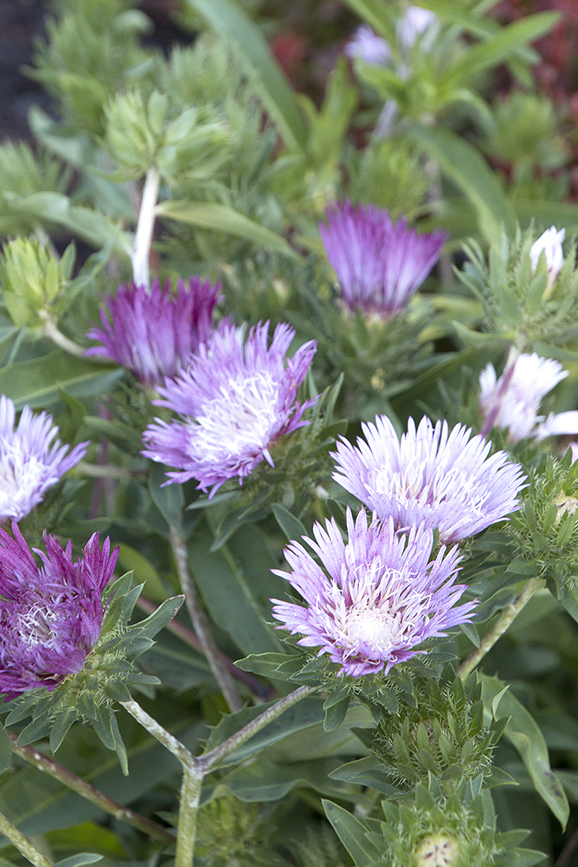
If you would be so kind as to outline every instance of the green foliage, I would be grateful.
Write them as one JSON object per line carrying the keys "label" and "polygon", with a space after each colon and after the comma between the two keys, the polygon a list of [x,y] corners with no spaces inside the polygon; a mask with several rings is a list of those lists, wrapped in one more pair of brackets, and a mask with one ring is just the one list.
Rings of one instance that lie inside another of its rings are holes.
{"label": "green foliage", "polygon": [[387,210],[392,220],[396,220],[403,216],[409,221],[413,220],[423,204],[430,182],[426,175],[421,161],[407,142],[402,139],[373,139],[363,151],[352,154],[351,161],[350,197],[353,202],[373,203]]}
{"label": "green foliage", "polygon": [[0,258],[0,281],[2,288],[2,300],[15,325],[36,328],[42,327],[47,316],[62,310],[68,302],[67,291],[70,282],[75,256],[74,246],[69,246],[61,259],[57,259],[51,252],[48,244],[42,245],[35,239],[27,240],[18,238],[6,245]]}
{"label": "green foliage", "polygon": [[458,276],[474,293],[483,305],[486,331],[510,341],[521,351],[539,350],[541,354],[554,354],[553,348],[573,340],[578,333],[578,272],[575,267],[575,247],[566,252],[562,270],[552,286],[548,282],[546,262],[542,256],[534,274],[530,258],[530,248],[540,233],[532,228],[522,234],[519,228],[511,241],[503,231],[500,243],[491,247],[488,263],[480,247],[475,241],[466,246],[469,259]]}

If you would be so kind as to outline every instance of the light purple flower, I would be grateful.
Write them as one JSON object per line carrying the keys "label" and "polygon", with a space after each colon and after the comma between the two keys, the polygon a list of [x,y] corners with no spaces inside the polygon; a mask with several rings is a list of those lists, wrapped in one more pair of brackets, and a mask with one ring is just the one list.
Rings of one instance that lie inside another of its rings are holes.
{"label": "light purple flower", "polygon": [[421,524],[438,529],[442,542],[454,542],[475,534],[519,508],[518,495],[525,482],[521,466],[510,461],[504,450],[488,456],[491,444],[479,435],[472,436],[471,430],[457,424],[450,433],[446,422],[433,424],[426,416],[422,419],[417,430],[412,418],[408,424],[408,432],[399,439],[391,422],[386,416],[379,416],[374,423],[361,424],[365,439],[359,437],[356,448],[344,438],[337,443],[337,452],[332,454],[338,465],[332,477],[382,519],[392,517],[396,528],[404,529]]}
{"label": "light purple flower", "polygon": [[482,432],[486,433],[494,426],[508,429],[508,438],[514,442],[527,437],[534,437],[540,440],[553,435],[578,433],[578,412],[573,411],[549,415],[547,419],[539,414],[541,399],[569,374],[558,361],[541,357],[535,353],[529,354],[522,353],[513,357],[508,363],[502,376],[498,378],[492,363],[486,366],[480,376],[480,410],[486,421]]}
{"label": "light purple flower", "polygon": [[108,297],[101,312],[102,328],[92,328],[86,336],[99,342],[103,345],[89,348],[84,355],[108,357],[129,370],[143,383],[153,387],[163,382],[166,376],[173,376],[188,363],[189,358],[210,335],[213,329],[212,318],[213,310],[219,298],[220,284],[212,285],[209,280],[193,277],[186,284],[181,278],[178,282],[177,293],[172,292],[168,281],[162,290],[157,279],[149,291],[143,286],[119,286],[116,295]]}
{"label": "light purple flower", "polygon": [[398,41],[402,50],[406,52],[413,47],[428,30],[437,31],[438,17],[433,11],[413,5],[409,5],[405,11],[403,16],[398,23],[397,32]]}
{"label": "light purple flower", "polygon": [[389,317],[403,309],[427,276],[438,259],[447,235],[439,229],[430,234],[418,234],[415,229],[409,229],[404,218],[394,225],[386,211],[373,205],[354,205],[346,201],[326,211],[327,225],[321,223],[319,227],[327,256],[338,277],[343,301],[350,310],[360,309],[363,313]]}
{"label": "light purple flower", "polygon": [[344,48],[344,53],[351,60],[358,59],[366,63],[376,65],[387,65],[391,58],[391,50],[387,41],[376,34],[370,26],[366,24],[362,24],[355,31],[353,35]]}
{"label": "light purple flower", "polygon": [[43,561],[40,567],[15,522],[12,526],[14,538],[0,529],[0,617],[2,627],[0,631],[0,690],[9,700],[29,690],[41,687],[51,690],[67,676],[83,670],[86,658],[100,637],[103,619],[102,592],[112,577],[118,552],[110,553],[109,539],[105,541],[101,551],[97,534],[92,536],[77,562],[73,562],[70,541],[64,551],[54,536],[45,536],[46,552],[37,551]]}
{"label": "light purple flower", "polygon": [[204,492],[212,486],[211,497],[227,479],[238,477],[240,482],[264,459],[274,466],[269,447],[280,437],[308,423],[302,418],[304,410],[317,400],[310,400],[301,405],[295,400],[297,390],[307,373],[316,349],[315,340],[301,345],[290,360],[285,357],[296,332],[288,325],[283,323],[276,326],[270,347],[268,343],[269,322],[252,327],[244,344],[242,331],[229,323],[222,324],[199,350],[189,367],[176,378],[158,389],[162,399],[153,403],[169,408],[182,417],[181,421],[164,422],[158,419],[143,434],[147,448],[141,453],[155,461],[179,468],[180,472],[169,472],[169,482],[183,482],[196,478]]}
{"label": "light purple flower", "polygon": [[384,668],[386,675],[392,666],[424,651],[416,650],[427,638],[445,635],[445,630],[457,624],[467,622],[475,601],[453,608],[467,587],[455,584],[460,556],[456,547],[448,551],[443,546],[434,561],[429,562],[433,540],[433,532],[426,527],[412,528],[408,535],[396,533],[392,519],[383,522],[375,520],[368,526],[366,512],[361,511],[354,522],[349,508],[347,514],[348,542],[344,541],[335,520],[326,521],[325,529],[317,522],[313,528],[314,540],[304,539],[321,560],[322,568],[299,542],[292,542],[284,553],[291,572],[273,571],[290,582],[301,595],[308,606],[274,599],[273,615],[293,634],[303,634],[298,644],[311,647],[320,647],[319,654],[328,653],[332,661],[341,665],[343,674],[357,676],[377,672]]}
{"label": "light purple flower", "polygon": [[15,407],[11,399],[2,394],[0,398],[0,520],[9,519],[19,521],[41,502],[47,490],[59,481],[62,475],[80,461],[85,454],[89,443],[85,442],[78,444],[67,455],[68,447],[56,439],[59,429],[53,422],[52,416],[44,412],[34,415],[28,405],[23,408],[17,428],[15,425]]}

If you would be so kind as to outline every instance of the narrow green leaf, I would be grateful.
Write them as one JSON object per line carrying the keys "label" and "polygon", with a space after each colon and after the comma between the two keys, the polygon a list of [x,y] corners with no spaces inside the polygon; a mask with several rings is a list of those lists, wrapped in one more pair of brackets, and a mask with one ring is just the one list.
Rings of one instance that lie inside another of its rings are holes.
{"label": "narrow green leaf", "polygon": [[499,714],[510,718],[504,734],[519,753],[538,793],[547,804],[564,828],[568,820],[570,808],[562,785],[559,778],[551,769],[546,743],[539,727],[530,713],[509,690],[504,691],[504,684],[498,678],[481,675],[484,700],[494,700],[499,692],[503,692],[493,709],[496,717],[499,709]]}
{"label": "narrow green leaf", "polygon": [[12,753],[12,743],[7,734],[4,726],[0,723],[0,773],[6,770],[10,764]]}
{"label": "narrow green leaf", "polygon": [[154,462],[153,461],[148,480],[148,490],[155,505],[170,526],[178,527],[184,503],[184,496],[181,484],[165,484],[169,481],[164,465]]}
{"label": "narrow green leaf", "polygon": [[82,867],[82,865],[90,864],[102,860],[103,856],[95,853],[83,853],[69,857],[54,864],[54,867]]}
{"label": "narrow green leaf", "polygon": [[440,128],[428,128],[416,125],[409,132],[410,137],[432,157],[437,161],[442,171],[457,185],[476,208],[478,213],[480,229],[488,242],[500,244],[501,228],[503,225],[509,235],[513,235],[515,223],[513,208],[502,188],[498,179],[478,150],[473,146],[448,129]]}
{"label": "narrow green leaf", "polygon": [[202,16],[218,35],[236,44],[242,49],[248,65],[253,73],[257,90],[265,106],[278,126],[287,145],[300,150],[304,148],[307,135],[303,119],[300,114],[292,87],[272,55],[261,33],[241,7],[233,0],[184,0],[185,4]]}
{"label": "narrow green leaf", "polygon": [[299,259],[299,256],[282,237],[275,232],[259,224],[237,211],[224,204],[207,202],[192,202],[184,200],[174,200],[160,203],[155,210],[158,216],[184,222],[202,229],[207,229],[222,232],[243,238],[261,246],[269,248],[294,259]]}
{"label": "narrow green leaf", "polygon": [[327,800],[322,801],[326,815],[334,830],[353,859],[356,867],[372,867],[381,859],[381,854],[377,847],[366,838],[366,830],[362,823],[349,812],[343,808]]}
{"label": "narrow green leaf", "polygon": [[290,512],[281,504],[273,504],[272,509],[277,522],[282,530],[285,534],[288,540],[294,540],[299,539],[306,534],[306,529],[299,519]]}

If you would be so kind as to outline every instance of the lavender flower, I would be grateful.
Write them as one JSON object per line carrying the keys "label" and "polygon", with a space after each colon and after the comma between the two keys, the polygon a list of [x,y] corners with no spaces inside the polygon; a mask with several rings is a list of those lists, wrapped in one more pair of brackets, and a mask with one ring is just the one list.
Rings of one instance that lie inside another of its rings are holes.
{"label": "lavender flower", "polygon": [[562,246],[562,242],[565,237],[565,228],[557,231],[555,226],[553,226],[543,233],[532,246],[530,252],[530,256],[533,272],[537,270],[538,264],[542,253],[544,253],[547,268],[548,278],[548,283],[551,285],[557,278],[563,265],[564,257]]}
{"label": "lavender flower", "polygon": [[383,519],[392,517],[396,528],[403,529],[421,524],[438,529],[443,542],[454,542],[474,534],[500,520],[519,507],[518,495],[523,485],[523,474],[520,466],[509,461],[506,452],[500,451],[489,457],[490,444],[479,435],[471,436],[472,431],[458,424],[449,434],[447,423],[437,422],[435,426],[424,416],[416,430],[413,420],[409,420],[408,431],[399,441],[394,428],[387,416],[380,416],[374,422],[361,425],[366,439],[358,438],[357,448],[344,439],[337,443],[335,480]]}
{"label": "lavender flower", "polygon": [[196,277],[190,279],[187,286],[182,279],[178,281],[177,294],[172,294],[168,280],[163,291],[158,280],[154,281],[150,292],[143,286],[119,286],[116,296],[105,299],[106,310],[101,310],[102,328],[93,328],[87,333],[89,338],[99,341],[103,345],[89,348],[84,355],[108,357],[134,373],[141,382],[152,387],[163,382],[166,376],[174,376],[185,366],[189,359],[208,338],[212,331],[212,312],[219,298],[219,286]]}
{"label": "lavender flower", "polygon": [[366,63],[376,65],[387,65],[391,58],[391,50],[387,41],[376,34],[370,26],[366,24],[362,24],[357,28],[352,37],[345,46],[344,51],[345,55],[351,60],[358,59]]}
{"label": "lavender flower", "polygon": [[302,417],[304,410],[316,401],[310,400],[301,405],[295,401],[297,390],[306,375],[316,349],[315,341],[311,341],[300,347],[291,359],[284,358],[295,333],[288,324],[278,324],[268,348],[269,322],[251,328],[243,346],[242,332],[227,322],[215,331],[210,341],[202,346],[186,371],[158,389],[163,399],[153,402],[171,409],[182,416],[182,421],[165,422],[158,419],[143,434],[147,447],[141,454],[181,470],[169,473],[169,482],[182,482],[197,478],[203,492],[212,486],[211,497],[226,480],[238,476],[240,483],[264,458],[273,466],[269,447],[280,437],[306,424]]}
{"label": "lavender flower", "polygon": [[46,554],[38,551],[43,564],[39,566],[15,522],[12,526],[14,539],[5,530],[0,530],[0,669],[0,690],[8,700],[36,687],[47,687],[50,691],[65,678],[83,669],[86,658],[100,637],[103,618],[102,592],[112,577],[118,552],[110,553],[109,539],[105,541],[101,551],[97,534],[92,536],[77,562],[73,562],[70,541],[64,551],[53,536],[45,536]]}
{"label": "lavender flower", "polygon": [[453,608],[467,587],[455,584],[460,556],[456,547],[447,552],[443,546],[434,561],[429,562],[433,540],[433,532],[426,527],[412,528],[408,535],[396,533],[391,518],[384,523],[375,520],[368,526],[366,513],[361,511],[354,522],[349,508],[347,514],[348,542],[344,541],[335,520],[326,521],[325,529],[317,522],[313,528],[314,540],[304,539],[318,556],[324,568],[319,565],[300,543],[294,542],[284,552],[292,572],[274,571],[298,590],[309,607],[274,599],[273,615],[293,634],[300,633],[304,636],[297,642],[303,646],[320,647],[319,654],[328,653],[331,660],[341,665],[343,673],[356,676],[377,672],[384,668],[386,675],[392,666],[424,651],[416,650],[427,638],[444,635],[447,628],[467,621],[475,601]]}
{"label": "lavender flower", "polygon": [[409,51],[420,39],[428,30],[437,31],[437,26],[439,22],[437,15],[430,10],[413,5],[408,6],[398,24],[397,31],[397,36],[400,46],[404,52]]}
{"label": "lavender flower", "polygon": [[547,419],[539,415],[539,409],[542,398],[569,374],[558,361],[541,357],[534,353],[517,355],[508,364],[502,376],[498,379],[493,365],[489,363],[480,375],[480,410],[486,421],[482,432],[486,433],[494,426],[507,429],[509,439],[514,442],[526,437],[534,437],[540,440],[553,435],[578,433],[578,411],[549,415]]}
{"label": "lavender flower", "polygon": [[61,476],[81,460],[85,455],[89,442],[78,443],[67,455],[68,446],[62,446],[57,436],[59,428],[53,424],[53,417],[44,411],[34,416],[29,406],[24,407],[17,427],[15,427],[15,407],[11,399],[2,394],[0,398],[0,520],[9,519],[20,520],[41,502],[46,491],[60,480]]}
{"label": "lavender flower", "polygon": [[347,201],[326,212],[327,225],[321,223],[319,228],[328,258],[339,279],[343,301],[350,310],[360,309],[363,313],[389,317],[403,309],[438,259],[447,235],[438,229],[431,234],[419,234],[413,229],[409,229],[404,218],[394,225],[386,211],[373,205],[353,205]]}

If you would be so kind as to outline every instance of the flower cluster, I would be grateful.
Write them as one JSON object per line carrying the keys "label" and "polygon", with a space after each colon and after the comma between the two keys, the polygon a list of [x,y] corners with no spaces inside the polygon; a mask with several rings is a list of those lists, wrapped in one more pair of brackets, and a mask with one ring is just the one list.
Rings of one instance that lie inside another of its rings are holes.
{"label": "flower cluster", "polygon": [[57,439],[58,427],[53,424],[53,417],[45,412],[34,415],[28,405],[24,407],[17,426],[15,426],[15,405],[9,398],[2,394],[0,398],[0,520],[12,519],[19,521],[41,502],[46,491],[60,480],[61,476],[78,463],[86,453],[88,442],[80,443],[70,450]]}
{"label": "flower cluster", "polygon": [[409,229],[405,219],[393,224],[386,210],[370,205],[355,205],[344,201],[326,212],[327,225],[321,223],[319,227],[327,256],[338,277],[344,304],[353,312],[358,308],[365,314],[388,318],[402,310],[425,279],[438,259],[447,236],[443,231],[437,230],[430,234],[418,234],[415,229]]}
{"label": "flower cluster", "polygon": [[70,542],[64,550],[53,536],[45,536],[46,554],[39,552],[43,564],[39,566],[15,522],[12,526],[14,538],[0,528],[0,618],[2,626],[0,633],[0,690],[8,700],[36,687],[45,687],[51,690],[65,678],[83,669],[86,657],[100,637],[103,619],[102,592],[112,578],[118,552],[110,553],[109,539],[100,547],[97,533],[91,537],[78,561],[73,562]]}
{"label": "flower cluster", "polygon": [[480,389],[479,406],[485,421],[482,433],[488,433],[493,425],[507,430],[510,441],[515,442],[527,437],[534,437],[539,440],[555,435],[578,434],[578,411],[571,411],[550,415],[546,418],[538,413],[542,399],[568,374],[557,360],[543,358],[534,353],[517,355],[508,363],[503,374],[498,379],[495,369],[490,362],[480,375]]}
{"label": "flower cluster", "polygon": [[296,332],[287,324],[281,323],[275,329],[270,346],[268,342],[269,322],[251,328],[244,344],[242,331],[227,322],[215,331],[210,341],[201,346],[187,369],[158,389],[162,399],[153,402],[179,414],[183,420],[167,422],[157,419],[143,434],[146,446],[142,453],[151,459],[180,469],[168,474],[170,483],[197,479],[203,492],[212,487],[211,497],[227,479],[238,477],[240,482],[265,459],[273,466],[270,448],[278,438],[306,424],[302,413],[315,401],[307,401],[301,405],[295,400],[297,391],[306,375],[316,350],[314,340],[302,345],[290,360],[285,357]]}
{"label": "flower cluster", "polygon": [[293,542],[285,552],[286,559],[292,569],[290,573],[279,571],[303,597],[309,607],[274,599],[273,615],[293,633],[303,634],[298,644],[320,648],[319,655],[327,652],[332,661],[340,664],[345,675],[359,676],[385,669],[386,675],[393,664],[409,659],[420,651],[414,649],[428,638],[444,635],[449,627],[467,621],[474,605],[472,601],[453,608],[467,588],[455,583],[460,556],[456,547],[448,551],[442,547],[434,561],[429,562],[433,541],[433,532],[425,526],[411,529],[407,536],[396,532],[393,520],[381,522],[374,519],[368,527],[366,512],[360,511],[355,522],[349,509],[347,515],[348,542],[344,541],[335,520],[327,521],[325,528],[315,523],[313,530],[314,540],[304,539],[318,556],[324,568],[320,567],[301,544]]}
{"label": "flower cluster", "polygon": [[185,367],[190,358],[209,337],[213,329],[212,318],[214,308],[219,298],[220,286],[196,277],[190,279],[187,286],[182,279],[178,281],[177,292],[172,294],[169,281],[162,290],[157,278],[149,291],[143,286],[119,286],[116,295],[108,298],[101,313],[102,328],[92,328],[86,336],[102,344],[86,350],[85,355],[108,357],[132,372],[141,383],[154,387],[164,382],[165,377],[172,377]]}

